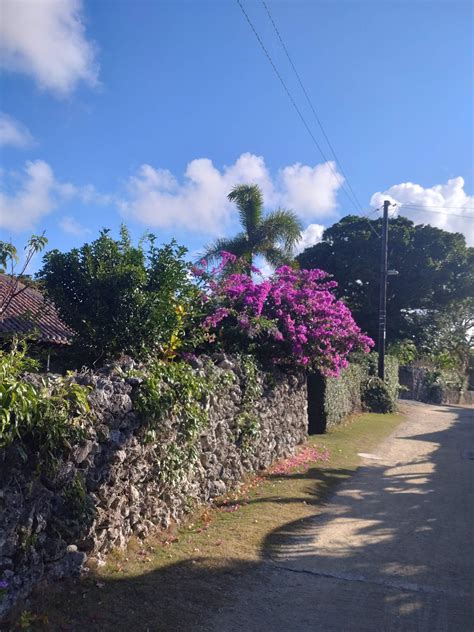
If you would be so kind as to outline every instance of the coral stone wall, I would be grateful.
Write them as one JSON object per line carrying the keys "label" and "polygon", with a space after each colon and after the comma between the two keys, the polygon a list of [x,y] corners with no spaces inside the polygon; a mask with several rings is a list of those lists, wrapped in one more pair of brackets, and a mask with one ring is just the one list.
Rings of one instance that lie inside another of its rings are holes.
{"label": "coral stone wall", "polygon": [[[160,466],[165,455],[172,455],[180,419],[171,417],[162,421],[158,440],[150,441],[146,434],[146,420],[142,419],[134,407],[134,394],[140,386],[140,378],[126,376],[122,367],[113,366],[96,373],[83,373],[76,376],[77,382],[92,387],[89,398],[95,417],[87,431],[87,438],[71,450],[52,471],[44,472],[30,455],[25,459],[14,444],[0,455],[0,578],[9,585],[0,602],[0,614],[5,612],[20,598],[25,597],[40,580],[65,577],[80,571],[89,556],[100,557],[112,548],[124,546],[132,534],[143,538],[156,528],[165,528],[173,521],[179,521],[189,509],[199,503],[205,503],[236,486],[246,474],[267,467],[275,460],[290,455],[307,436],[307,402],[306,381],[303,375],[259,374],[263,394],[253,406],[256,421],[253,434],[244,441],[238,420],[243,404],[243,372],[238,360],[222,357],[213,369],[221,375],[224,386],[202,404],[208,407],[208,423],[196,441],[193,461],[187,463],[174,475],[169,470],[165,476]],[[201,365],[196,370],[209,370]]]}

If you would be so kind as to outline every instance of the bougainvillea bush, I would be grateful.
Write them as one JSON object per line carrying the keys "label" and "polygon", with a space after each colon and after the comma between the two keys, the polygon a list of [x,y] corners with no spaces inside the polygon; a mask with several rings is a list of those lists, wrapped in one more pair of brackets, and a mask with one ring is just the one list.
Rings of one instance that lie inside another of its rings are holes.
{"label": "bougainvillea bush", "polygon": [[208,342],[216,344],[233,351],[245,351],[255,353],[262,359],[279,365],[300,366],[322,371],[326,375],[337,376],[340,370],[347,366],[349,353],[359,351],[368,352],[374,343],[370,338],[364,335],[353,319],[350,311],[341,301],[336,299],[332,291],[338,285],[322,270],[301,270],[285,266],[278,268],[270,279],[264,279],[255,268],[252,275],[239,271],[226,274],[226,269],[239,270],[235,256],[222,252],[222,259],[218,267],[209,271],[204,261],[194,268],[194,273],[201,281],[203,293],[203,302],[206,314],[201,323],[201,328]]}

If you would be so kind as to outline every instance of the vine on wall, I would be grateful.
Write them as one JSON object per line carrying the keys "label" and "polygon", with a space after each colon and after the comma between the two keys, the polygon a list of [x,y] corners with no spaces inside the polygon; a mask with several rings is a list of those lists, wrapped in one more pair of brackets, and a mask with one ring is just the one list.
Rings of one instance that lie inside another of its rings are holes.
{"label": "vine on wall", "polygon": [[242,355],[240,357],[243,374],[243,381],[242,386],[243,392],[241,405],[242,409],[236,420],[239,433],[237,440],[244,452],[249,453],[260,436],[260,421],[256,409],[257,404],[263,392],[262,383],[259,367],[253,355]]}
{"label": "vine on wall", "polygon": [[[185,361],[168,362],[159,360],[148,366],[145,372],[141,372],[142,382],[135,396],[135,404],[146,422],[145,440],[162,446],[163,451],[159,458],[160,475],[164,483],[175,483],[183,479],[197,459],[197,441],[208,423],[209,397],[236,379],[232,372],[219,370],[210,362],[206,365],[205,369],[198,371]],[[239,359],[243,374],[241,386],[242,390],[241,410],[236,419],[237,427],[236,443],[244,453],[250,453],[260,435],[260,423],[256,408],[263,391],[262,378],[259,367],[254,357],[250,355],[241,355]],[[160,443],[160,426],[171,417],[176,423],[175,441],[167,445]]]}
{"label": "vine on wall", "polygon": [[143,379],[135,398],[137,408],[147,422],[146,440],[150,442],[159,442],[160,428],[165,419],[174,418],[177,423],[175,441],[164,448],[164,453],[160,458],[160,470],[163,481],[169,483],[175,483],[182,479],[187,471],[195,462],[197,455],[196,444],[200,434],[208,424],[209,396],[233,380],[232,373],[218,372],[212,363],[208,364],[204,370],[198,371],[185,361],[167,362],[159,360],[152,363],[142,375]]}

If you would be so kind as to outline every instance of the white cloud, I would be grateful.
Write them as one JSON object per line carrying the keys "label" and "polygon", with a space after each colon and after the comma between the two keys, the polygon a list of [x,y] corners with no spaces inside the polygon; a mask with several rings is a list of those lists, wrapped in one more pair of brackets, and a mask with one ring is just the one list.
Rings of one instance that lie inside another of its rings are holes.
{"label": "white cloud", "polygon": [[[282,169],[272,178],[262,157],[247,153],[241,155],[233,164],[219,171],[208,158],[193,160],[187,166],[184,177],[181,183],[169,170],[157,169],[149,165],[142,165],[137,174],[128,179],[128,199],[120,199],[115,196],[101,194],[91,185],[81,186],[57,180],[52,169],[46,162],[39,160],[26,163],[23,175],[4,171],[0,191],[0,227],[15,231],[31,229],[45,216],[71,200],[77,200],[86,205],[118,205],[124,214],[152,227],[184,228],[210,235],[222,234],[236,228],[237,220],[234,205],[227,200],[228,193],[236,184],[255,183],[261,187],[268,209],[286,205],[305,219],[311,207],[313,217],[324,216],[336,206],[332,178],[319,178],[312,200],[307,190],[304,195],[293,184],[298,179],[303,189],[305,181],[314,185],[314,174],[325,173],[324,164],[311,167],[296,165]],[[304,230],[298,251],[320,240],[323,228],[320,224],[312,223]],[[69,234],[83,235],[85,230],[73,217],[65,216],[60,220],[60,227]],[[298,206],[303,198],[305,206],[302,212]],[[327,202],[333,198],[332,209]]]}
{"label": "white cloud", "polygon": [[312,166],[297,164],[283,168],[272,178],[263,158],[249,153],[244,153],[231,165],[220,170],[214,166],[211,160],[204,158],[193,160],[187,166],[184,177],[181,181],[169,171],[145,164],[128,180],[128,198],[118,203],[123,213],[151,227],[171,227],[182,228],[214,234],[223,234],[227,225],[235,218],[234,206],[227,201],[227,195],[234,185],[245,183],[258,184],[262,190],[266,206],[273,208],[280,206],[292,209],[302,218],[311,219],[327,215],[335,210],[337,189],[340,185],[333,172],[334,167],[327,164]]}
{"label": "white cloud", "polygon": [[65,233],[80,237],[85,235],[90,234],[91,230],[83,226],[76,220],[72,217],[68,216],[64,216],[59,222],[59,226]]}
{"label": "white cloud", "polygon": [[6,146],[8,145],[19,148],[26,148],[31,147],[34,143],[33,137],[27,127],[14,118],[3,112],[0,112],[0,146]]}
{"label": "white cloud", "polygon": [[[464,189],[464,180],[461,176],[448,180],[446,184],[439,184],[427,189],[420,185],[409,182],[398,184],[391,187],[384,192],[376,192],[371,199],[371,205],[375,207],[381,206],[385,199],[398,203],[398,209],[401,214],[408,217],[418,224],[422,223],[431,225],[452,232],[460,232],[464,234],[468,243],[474,245],[474,222],[472,218],[474,214],[474,196],[467,195]],[[411,208],[403,205],[421,205],[418,209]],[[422,210],[422,206],[430,207]]]}
{"label": "white cloud", "polygon": [[337,192],[344,180],[341,175],[337,173],[335,163],[331,161],[312,167],[298,163],[282,169],[280,175],[283,185],[283,205],[293,208],[299,215],[308,219],[329,214],[335,209]]}
{"label": "white cloud", "polygon": [[[27,162],[22,175],[12,172],[2,172],[0,184],[0,227],[17,232],[34,228],[42,218],[54,211],[59,204],[75,199],[85,204],[110,204],[112,197],[98,193],[92,185],[80,186],[58,181],[55,177],[52,169],[49,164],[41,160]],[[75,234],[84,234],[80,225],[71,218],[65,217],[62,221],[61,227],[67,232]]]}
{"label": "white cloud", "polygon": [[296,246],[295,250],[295,254],[298,254],[304,251],[305,249],[318,243],[322,240],[322,236],[325,229],[324,225],[318,224],[309,224],[302,232],[301,238]]}
{"label": "white cloud", "polygon": [[114,201],[114,197],[112,195],[99,193],[92,184],[81,186],[73,185],[75,184],[55,182],[55,189],[59,196],[64,200],[79,199],[82,203],[87,204],[106,205],[110,204]]}
{"label": "white cloud", "polygon": [[41,88],[50,90],[61,97],[72,92],[79,82],[84,82],[94,86],[97,82],[98,68],[95,58],[95,46],[86,39],[81,0],[2,0],[0,27],[0,66],[9,71],[25,73],[33,77]]}
{"label": "white cloud", "polygon": [[19,231],[31,228],[39,219],[48,214],[54,209],[55,203],[53,195],[54,177],[51,167],[44,161],[39,160],[32,162],[26,162],[25,175],[21,189],[12,194],[0,192],[0,227],[15,231]]}

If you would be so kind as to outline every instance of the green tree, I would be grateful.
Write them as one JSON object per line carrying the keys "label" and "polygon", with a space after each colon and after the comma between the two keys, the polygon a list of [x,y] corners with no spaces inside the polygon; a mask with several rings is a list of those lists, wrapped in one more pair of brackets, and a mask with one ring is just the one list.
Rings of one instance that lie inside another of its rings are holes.
{"label": "green tree", "polygon": [[125,354],[142,357],[152,354],[171,355],[179,344],[184,328],[184,321],[197,290],[190,280],[189,265],[183,258],[187,250],[173,242],[160,248],[155,245],[155,236],[149,235],[136,246],[132,245],[127,229],[122,226],[120,239],[116,240],[111,237],[108,230],[103,230],[97,240],[64,254],[55,249],[44,256],[43,267],[38,276],[42,281],[47,294],[54,302],[63,320],[76,332],[75,347],[82,355],[86,362],[98,362]]}
{"label": "green tree", "polygon": [[436,366],[446,369],[456,369],[463,373],[467,372],[471,355],[474,350],[474,296],[467,299],[453,302],[448,309],[440,311],[434,310],[420,316],[424,332],[421,349],[421,355],[433,361]]}
{"label": "green tree", "polygon": [[[388,254],[389,268],[397,270],[399,275],[389,277],[387,297],[387,337],[389,342],[406,339],[414,340],[418,347],[422,345],[429,321],[436,314],[440,314],[450,309],[455,302],[464,300],[474,295],[474,248],[467,248],[463,234],[447,232],[429,225],[416,225],[406,217],[397,217],[389,221],[389,247]],[[320,268],[332,274],[339,285],[337,292],[350,308],[359,325],[373,337],[377,338],[380,257],[380,240],[369,227],[368,221],[379,235],[382,230],[381,219],[370,221],[350,214],[325,231],[321,242],[307,249],[296,258],[303,268]]]}
{"label": "green tree", "polygon": [[253,263],[254,257],[260,255],[270,264],[276,267],[293,261],[293,250],[301,235],[302,226],[296,215],[291,211],[279,209],[264,216],[263,207],[263,195],[258,185],[238,185],[228,194],[228,199],[236,204],[243,230],[234,237],[218,239],[207,248],[203,258],[209,261],[217,259],[222,251],[227,251],[248,262],[249,266]]}

